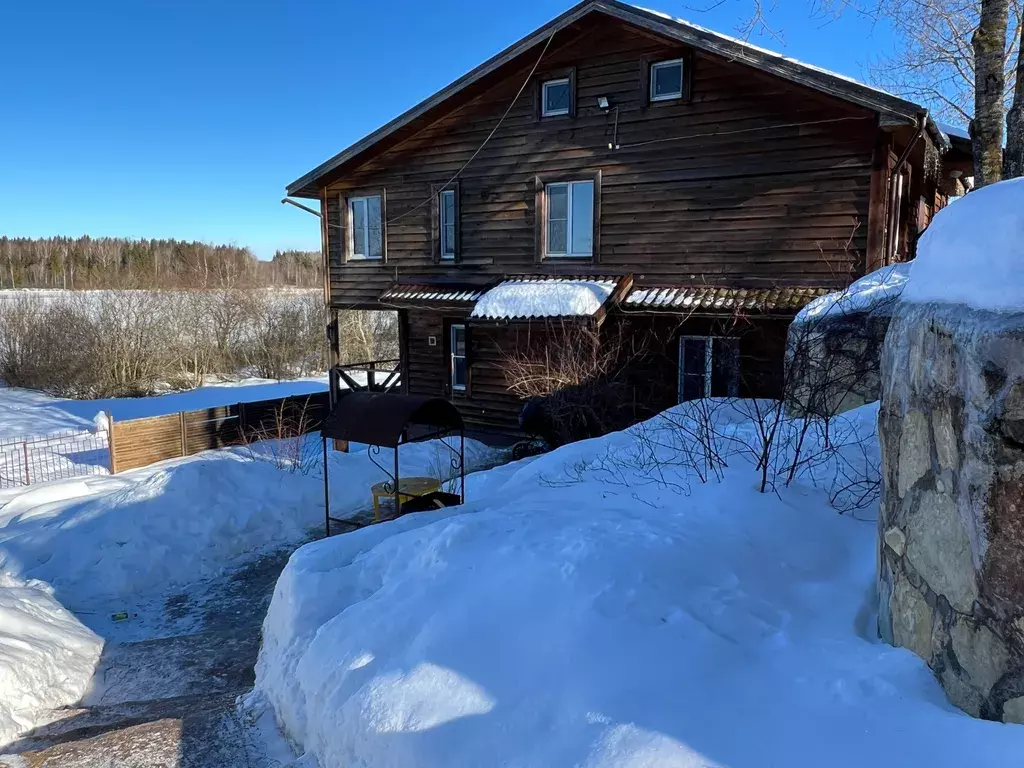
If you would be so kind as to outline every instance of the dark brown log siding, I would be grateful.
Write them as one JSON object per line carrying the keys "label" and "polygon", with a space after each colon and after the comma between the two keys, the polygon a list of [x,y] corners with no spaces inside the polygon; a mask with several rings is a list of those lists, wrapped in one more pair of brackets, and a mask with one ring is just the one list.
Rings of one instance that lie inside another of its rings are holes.
{"label": "dark brown log siding", "polygon": [[[368,189],[387,189],[387,263],[343,263],[343,230],[328,226],[331,300],[336,307],[371,305],[396,276],[566,270],[565,263],[536,265],[534,183],[538,175],[602,170],[600,268],[634,273],[639,283],[677,282],[694,275],[716,283],[741,278],[831,284],[855,266],[843,246],[853,232],[852,250],[865,253],[871,164],[877,129],[873,114],[743,66],[701,53],[693,54],[692,99],[646,105],[641,62],[677,57],[681,50],[602,18],[583,39],[560,47],[558,38],[528,90],[485,148],[461,176],[461,263],[436,266],[432,257],[431,185],[444,183],[472,156],[512,99],[532,61],[526,62],[487,92],[333,184],[327,191],[328,220],[342,225],[341,199]],[[536,120],[534,101],[546,72],[576,66],[578,116]],[[613,119],[595,105],[602,94],[619,107],[618,151],[609,150]],[[640,142],[710,133],[719,134],[632,147]],[[839,118],[851,120],[798,127],[780,126]]]}

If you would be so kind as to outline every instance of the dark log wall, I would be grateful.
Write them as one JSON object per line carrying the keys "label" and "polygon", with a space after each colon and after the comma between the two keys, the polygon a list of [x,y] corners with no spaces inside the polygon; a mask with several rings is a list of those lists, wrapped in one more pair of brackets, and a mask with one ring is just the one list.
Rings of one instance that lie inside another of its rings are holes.
{"label": "dark log wall", "polygon": [[[871,164],[877,129],[873,114],[752,69],[698,52],[692,53],[691,101],[645,105],[643,60],[671,58],[687,52],[596,14],[575,37],[569,29],[559,33],[533,81],[486,147],[460,177],[462,262],[454,267],[436,265],[432,256],[433,204],[421,205],[431,197],[431,186],[447,182],[481,144],[522,83],[535,54],[524,56],[479,96],[402,143],[344,176],[324,191],[330,223],[341,227],[344,196],[384,190],[386,197],[386,260],[382,263],[344,263],[344,230],[327,226],[331,298],[335,307],[370,306],[397,276],[449,275],[464,278],[497,273],[575,271],[633,272],[639,284],[677,283],[695,276],[716,284],[745,279],[786,282],[833,284],[844,280],[861,262],[866,246]],[[597,172],[602,171],[598,263],[577,260],[536,264],[535,177],[539,174]],[[577,116],[537,120],[535,100],[545,74],[569,66],[576,67]],[[618,151],[609,150],[613,117],[597,108],[597,96],[607,96],[619,109]],[[637,143],[686,136],[693,137],[635,147]],[[846,122],[783,127],[848,117]]]}

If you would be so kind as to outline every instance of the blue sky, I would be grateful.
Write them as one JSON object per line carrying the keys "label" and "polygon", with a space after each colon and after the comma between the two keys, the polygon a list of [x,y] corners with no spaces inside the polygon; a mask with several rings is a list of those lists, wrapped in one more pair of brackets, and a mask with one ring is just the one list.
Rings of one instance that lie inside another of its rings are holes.
{"label": "blue sky", "polygon": [[[0,236],[78,235],[175,238],[247,245],[263,258],[280,248],[319,249],[319,227],[315,217],[279,203],[285,185],[569,7],[569,0],[490,1],[486,0],[377,0],[373,2],[302,0],[180,0],[52,1],[45,3],[1,3],[0,12]],[[782,0],[771,19],[785,40],[751,38],[755,42],[823,67],[861,78],[869,52],[892,44],[887,32],[850,13],[836,21],[810,17],[808,0]],[[647,0],[654,8],[732,34],[751,0],[726,0],[709,11],[699,10],[715,3]]]}

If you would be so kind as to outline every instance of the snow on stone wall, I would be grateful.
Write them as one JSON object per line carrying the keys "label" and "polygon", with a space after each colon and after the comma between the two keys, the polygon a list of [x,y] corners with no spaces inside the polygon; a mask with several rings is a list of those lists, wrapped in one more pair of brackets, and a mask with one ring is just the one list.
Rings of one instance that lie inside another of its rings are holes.
{"label": "snow on stone wall", "polygon": [[953,703],[975,716],[1024,724],[1024,311],[1006,311],[1024,303],[1024,180],[987,187],[939,214],[922,243],[910,279],[886,337],[882,361],[883,393],[879,421],[883,458],[883,493],[879,519],[879,559],[880,633],[888,642],[911,649],[929,663]]}

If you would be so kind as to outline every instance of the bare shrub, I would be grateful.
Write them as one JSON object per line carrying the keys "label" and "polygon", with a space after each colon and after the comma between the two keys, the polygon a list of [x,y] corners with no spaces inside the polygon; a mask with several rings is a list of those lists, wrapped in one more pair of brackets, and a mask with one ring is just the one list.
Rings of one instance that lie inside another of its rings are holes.
{"label": "bare shrub", "polygon": [[338,315],[339,356],[342,363],[358,363],[399,358],[398,317],[397,312],[372,310],[340,310]]}
{"label": "bare shrub", "polygon": [[529,402],[524,411],[525,428],[545,439],[553,447],[577,440],[599,436],[629,424],[635,411],[626,374],[629,362],[644,355],[644,338],[630,335],[621,324],[603,334],[593,323],[561,320],[547,322],[541,332],[527,331],[516,340],[515,345],[501,350],[504,374],[509,391]]}
{"label": "bare shrub", "polygon": [[244,425],[241,440],[251,459],[267,462],[284,471],[297,474],[308,475],[318,468],[321,460],[321,442],[311,433],[317,426],[310,411],[308,398],[300,403],[283,401],[274,410],[272,418],[255,425]]}
{"label": "bare shrub", "polygon": [[305,296],[285,301],[272,294],[261,292],[251,294],[246,325],[243,358],[252,371],[263,378],[286,379],[321,371],[326,368],[326,313],[318,297]]}
{"label": "bare shrub", "polygon": [[94,330],[92,317],[83,311],[79,303],[70,300],[53,302],[42,305],[27,297],[0,303],[0,377],[10,386],[31,388],[62,396],[77,396],[89,393],[88,381],[93,362],[90,354]]}
{"label": "bare shrub", "polygon": [[138,291],[121,291],[117,292],[99,292],[92,300],[96,332],[92,347],[94,369],[90,377],[92,390],[97,397],[130,397],[147,395],[153,392],[161,382],[166,380],[172,358],[170,350],[174,341],[175,307],[166,294]]}

